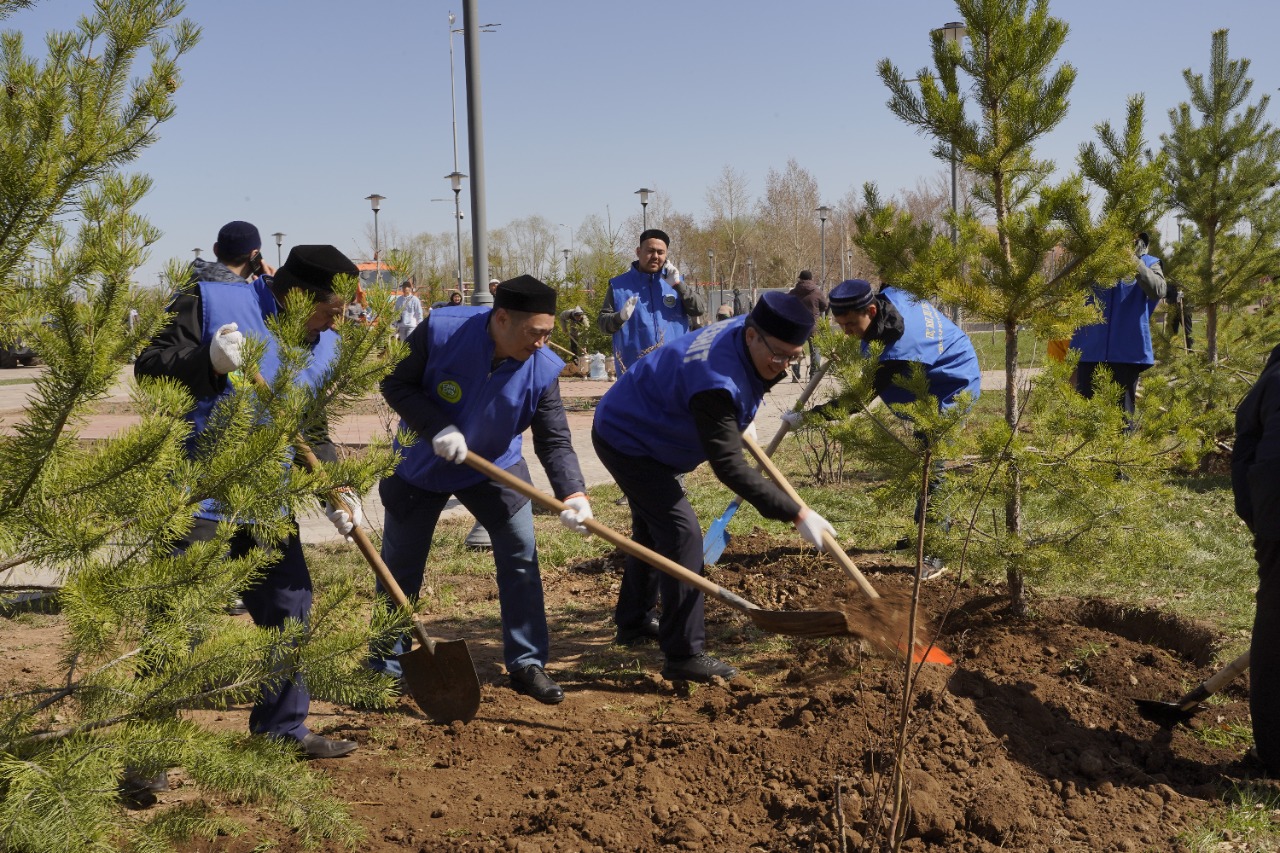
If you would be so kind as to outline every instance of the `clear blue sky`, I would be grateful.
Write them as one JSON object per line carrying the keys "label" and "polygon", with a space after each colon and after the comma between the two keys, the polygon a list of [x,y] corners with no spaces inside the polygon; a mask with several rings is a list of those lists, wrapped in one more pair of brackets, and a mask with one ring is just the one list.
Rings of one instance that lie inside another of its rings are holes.
{"label": "clear blue sky", "polygon": [[[488,225],[491,229],[536,213],[576,228],[588,214],[612,215],[615,223],[639,210],[634,190],[644,185],[664,194],[673,208],[702,217],[706,189],[728,164],[746,176],[753,196],[762,193],[765,174],[793,159],[814,175],[828,204],[869,179],[891,194],[945,168],[929,156],[929,144],[891,116],[874,65],[886,56],[910,75],[928,63],[928,30],[959,17],[947,0],[827,0],[823,2],[622,2],[480,0],[480,21],[502,24],[480,38]],[[177,116],[161,128],[161,139],[136,165],[156,182],[142,209],[165,233],[138,280],[150,284],[168,258],[190,259],[193,246],[209,251],[219,225],[233,218],[258,224],[274,261],[273,231],[286,232],[284,250],[299,242],[330,242],[354,256],[367,252],[371,192],[385,195],[379,225],[403,234],[453,232],[452,203],[447,173],[453,171],[448,11],[463,15],[459,0],[191,0],[187,14],[203,27],[203,41],[183,62]],[[1167,110],[1186,98],[1182,68],[1207,73],[1212,30],[1229,28],[1231,56],[1252,60],[1253,99],[1280,86],[1280,5],[1271,0],[1055,1],[1050,9],[1070,24],[1070,38],[1058,57],[1079,69],[1068,118],[1038,151],[1065,172],[1100,120],[1121,124],[1128,95],[1146,93],[1151,146],[1168,127]],[[72,24],[90,0],[48,0],[1,25],[33,35]],[[473,172],[467,156],[463,37],[455,35],[460,171]],[[1280,104],[1272,103],[1267,117],[1280,124]]]}

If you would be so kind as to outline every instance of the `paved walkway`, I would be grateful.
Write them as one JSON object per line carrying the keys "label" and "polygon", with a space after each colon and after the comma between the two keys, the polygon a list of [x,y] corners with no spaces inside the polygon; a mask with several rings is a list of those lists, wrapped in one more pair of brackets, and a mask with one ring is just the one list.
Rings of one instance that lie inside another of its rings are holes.
{"label": "paved walkway", "polygon": [[[611,477],[594,453],[590,438],[594,403],[613,383],[574,378],[561,379],[561,393],[565,401],[574,443],[588,488],[611,481]],[[363,447],[372,435],[385,434],[394,426],[389,410],[379,401],[370,400],[367,410],[354,412],[333,426],[330,433],[337,443],[352,447]],[[137,415],[117,412],[126,408],[133,386],[132,370],[126,370],[106,401],[108,413],[91,417],[79,432],[83,438],[107,438],[138,422]],[[763,445],[778,429],[781,414],[792,408],[804,385],[784,380],[765,398],[757,419],[757,427]],[[34,384],[0,384],[0,432],[10,431],[23,414]],[[298,519],[303,540],[306,544],[336,540],[336,531],[321,513],[313,511]],[[20,566],[7,572],[0,572],[0,586],[55,586],[54,580]],[[526,432],[523,448],[535,486],[549,492],[549,483],[533,451],[531,436]],[[365,515],[375,527],[381,529],[383,510],[375,489],[362,500]],[[27,379],[33,382],[43,369],[38,367],[0,371],[0,380]],[[1000,370],[983,373],[983,391],[1003,391],[1005,375]],[[812,398],[816,403],[828,399],[835,387],[831,380],[825,380]],[[471,516],[455,501],[451,501],[444,517]]]}

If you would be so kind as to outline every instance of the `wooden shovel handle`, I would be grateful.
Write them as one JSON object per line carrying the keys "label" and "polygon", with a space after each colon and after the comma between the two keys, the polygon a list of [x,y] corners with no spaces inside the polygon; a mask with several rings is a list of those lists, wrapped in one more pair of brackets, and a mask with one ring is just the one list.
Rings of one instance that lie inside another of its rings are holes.
{"label": "wooden shovel handle", "polygon": [[[759,610],[760,608],[709,580],[662,555],[633,541],[592,518],[585,520],[584,525],[593,534],[609,542],[619,549],[700,590],[705,594],[716,598],[743,611]],[[468,450],[464,462],[490,479],[515,491],[553,511],[562,512],[569,508],[566,504]]]}
{"label": "wooden shovel handle", "polygon": [[[804,509],[808,507],[785,477],[754,439],[745,434],[741,437],[744,445],[776,484]],[[824,530],[823,540],[827,550],[836,560],[850,577],[869,598],[878,599],[880,595],[855,565],[832,535]]]}
{"label": "wooden shovel handle", "polygon": [[[409,608],[408,599],[369,538],[361,527],[355,525],[350,535],[373,570],[378,580],[396,605],[402,608]],[[308,470],[314,472],[322,470],[322,463],[300,434],[294,436],[294,447],[297,455]],[[413,621],[413,628],[420,642],[430,651],[434,651],[435,643],[416,617]],[[353,508],[337,489],[322,496],[329,505],[343,506],[349,513]],[[270,386],[260,373],[255,375],[254,382],[261,389],[269,390]]]}

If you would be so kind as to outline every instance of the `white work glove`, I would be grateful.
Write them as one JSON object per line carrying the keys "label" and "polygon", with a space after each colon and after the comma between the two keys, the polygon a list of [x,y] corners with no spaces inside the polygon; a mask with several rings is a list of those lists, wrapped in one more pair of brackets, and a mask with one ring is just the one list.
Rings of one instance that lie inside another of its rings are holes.
{"label": "white work glove", "polygon": [[467,444],[464,436],[455,426],[450,425],[438,433],[432,440],[432,447],[436,455],[452,463],[461,464],[465,461],[467,454]]}
{"label": "white work glove", "polygon": [[793,430],[798,429],[804,422],[805,412],[792,410],[786,412],[781,415],[781,421],[787,426],[789,430]]}
{"label": "white work glove", "polygon": [[234,322],[220,326],[210,342],[210,358],[212,367],[216,373],[224,375],[238,370],[241,366],[242,361],[241,350],[244,339],[244,335],[238,331],[238,325]]}
{"label": "white work glove", "polygon": [[338,533],[349,541],[353,541],[351,535],[354,528],[360,526],[363,521],[363,514],[361,504],[357,496],[349,490],[344,489],[339,491],[339,502],[335,504],[325,502],[322,507],[328,519],[336,528]]}
{"label": "white work glove", "polygon": [[743,435],[748,437],[758,443],[758,435],[755,422],[753,419],[743,431]]}
{"label": "white work glove", "polygon": [[568,508],[560,513],[561,524],[568,529],[587,537],[591,533],[585,525],[584,521],[595,518],[586,495],[579,493],[565,499],[564,503]]}
{"label": "white work glove", "polygon": [[825,518],[808,508],[804,508],[794,523],[804,541],[822,551],[826,550],[826,546],[823,540],[823,533],[828,531],[834,538],[835,530]]}
{"label": "white work glove", "polygon": [[620,320],[624,323],[628,320],[633,313],[638,300],[638,295],[634,295],[626,301],[621,309],[617,312]]}
{"label": "white work glove", "polygon": [[682,275],[676,266],[668,260],[664,265],[663,270],[663,274],[667,281],[673,285],[679,284],[683,282]]}

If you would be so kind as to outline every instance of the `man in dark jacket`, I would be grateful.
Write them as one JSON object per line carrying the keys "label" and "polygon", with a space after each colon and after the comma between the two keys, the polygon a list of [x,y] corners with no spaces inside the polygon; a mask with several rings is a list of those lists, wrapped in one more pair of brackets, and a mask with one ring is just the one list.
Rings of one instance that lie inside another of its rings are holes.
{"label": "man in dark jacket", "polygon": [[[556,321],[556,290],[526,274],[498,285],[492,305],[435,308],[408,341],[410,352],[381,384],[384,398],[401,417],[401,425],[424,439],[402,449],[403,457],[394,474],[380,482],[379,491],[385,511],[382,557],[405,594],[414,599],[420,589],[436,523],[452,494],[489,533],[496,570],[506,669],[513,689],[548,705],[562,702],[565,693],[545,671],[550,644],[529,499],[461,464],[472,451],[528,482],[531,478],[522,453],[522,433],[531,426],[534,447],[557,497],[570,507],[560,517],[567,528],[586,535],[583,521],[592,517],[557,381],[565,363],[545,346]],[[391,675],[402,675],[396,655],[407,650],[407,634],[390,649],[373,649],[370,666]]]}
{"label": "man in dark jacket", "polygon": [[[788,363],[800,357],[812,327],[812,315],[804,305],[788,294],[767,292],[748,316],[731,318],[679,338],[645,356],[608,391],[596,409],[592,435],[597,454],[630,503],[633,540],[701,575],[703,568],[702,530],[677,478],[706,460],[717,478],[767,518],[791,521],[808,543],[823,550],[823,531],[834,533],[830,524],[813,510],[804,509],[743,459],[742,433],[752,425],[763,395],[785,375]],[[618,643],[629,645],[656,632],[666,660],[661,674],[668,680],[706,682],[718,677],[733,678],[737,669],[705,653],[704,595],[699,591],[628,556],[615,612]],[[663,601],[660,620],[654,615],[659,592]]]}
{"label": "man in dark jacket", "polygon": [[[134,373],[139,377],[170,377],[182,383],[197,401],[190,415],[196,437],[204,431],[217,402],[235,392],[228,375],[241,367],[241,348],[246,336],[258,338],[268,347],[260,369],[270,382],[279,366],[275,340],[265,321],[279,310],[288,292],[297,288],[312,297],[316,307],[307,324],[312,359],[296,378],[299,387],[316,388],[336,354],[337,335],[331,328],[343,311],[343,298],[334,292],[334,279],[341,275],[359,275],[356,266],[333,245],[296,245],[283,266],[275,272],[260,258],[260,232],[251,223],[236,221],[223,226],[213,247],[217,262],[194,261],[190,285],[175,296],[168,309],[175,315],[138,357]],[[257,583],[241,592],[243,601],[256,626],[281,629],[287,620],[306,621],[312,602],[312,584],[295,523],[292,534],[276,547],[280,553]],[[333,758],[351,753],[358,745],[352,741],[326,738],[306,728],[310,696],[300,673],[291,672],[276,686],[263,690],[249,717],[250,731],[297,742],[309,758]],[[183,550],[195,542],[212,540],[221,516],[219,507],[208,501],[199,506],[192,530],[176,547]],[[326,514],[344,536],[363,520],[358,502],[353,499],[351,513],[329,507]],[[232,539],[229,557],[237,558],[257,546],[252,524],[240,524]],[[335,449],[323,425],[307,437],[318,459],[336,462]],[[187,449],[195,453],[194,437]]]}
{"label": "man in dark jacket", "polygon": [[705,313],[707,304],[698,290],[685,284],[679,271],[668,259],[669,237],[663,230],[652,228],[642,232],[636,252],[637,259],[627,272],[610,280],[597,321],[599,330],[613,337],[616,376],[620,377],[644,355],[688,332],[692,321]]}
{"label": "man in dark jacket", "polygon": [[[811,270],[802,270],[799,274],[797,282],[789,293],[799,299],[813,314],[815,322],[828,311],[829,303],[822,291],[813,281]],[[814,341],[811,337],[808,344],[810,359],[810,363],[808,375],[810,379],[821,366],[823,358]],[[800,379],[800,363],[795,361],[791,367],[793,383],[798,383]]]}
{"label": "man in dark jacket", "polygon": [[1257,754],[1271,775],[1280,775],[1280,347],[1275,347],[1257,381],[1237,410],[1235,443],[1232,456],[1232,484],[1236,511],[1253,533],[1259,580],[1250,652],[1250,707]]}

